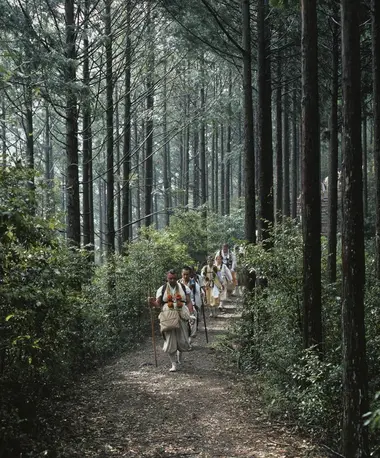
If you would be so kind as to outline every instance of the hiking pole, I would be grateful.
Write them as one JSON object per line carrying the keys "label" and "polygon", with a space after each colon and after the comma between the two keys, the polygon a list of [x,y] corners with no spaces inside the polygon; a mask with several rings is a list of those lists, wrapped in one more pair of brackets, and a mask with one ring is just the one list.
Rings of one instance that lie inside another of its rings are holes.
{"label": "hiking pole", "polygon": [[155,337],[154,320],[152,308],[150,300],[152,299],[149,293],[148,307],[149,305],[151,322],[152,342],[154,354],[155,362],[155,367],[159,366],[158,365],[157,358],[156,346]]}
{"label": "hiking pole", "polygon": [[206,343],[208,343],[209,342],[208,337],[208,332],[206,322],[205,312],[204,299],[202,299],[202,307],[203,317],[205,332],[206,339]]}

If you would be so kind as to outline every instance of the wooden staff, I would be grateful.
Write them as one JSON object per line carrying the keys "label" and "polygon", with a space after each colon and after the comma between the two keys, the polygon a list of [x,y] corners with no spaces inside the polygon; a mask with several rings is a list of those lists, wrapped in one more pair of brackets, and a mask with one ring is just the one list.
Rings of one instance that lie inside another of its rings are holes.
{"label": "wooden staff", "polygon": [[202,300],[202,310],[204,325],[205,330],[206,342],[207,343],[209,342],[208,337],[208,332],[206,322],[205,311],[205,307],[203,297]]}

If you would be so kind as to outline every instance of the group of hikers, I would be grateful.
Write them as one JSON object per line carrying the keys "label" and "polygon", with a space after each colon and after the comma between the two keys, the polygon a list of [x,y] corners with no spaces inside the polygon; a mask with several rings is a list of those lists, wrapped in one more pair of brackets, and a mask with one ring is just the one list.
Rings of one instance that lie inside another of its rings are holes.
{"label": "group of hikers", "polygon": [[224,304],[228,297],[237,291],[236,260],[235,254],[230,250],[228,244],[224,244],[216,254],[207,258],[207,262],[201,269],[199,274],[196,269],[189,266],[183,266],[179,280],[175,271],[171,269],[167,274],[166,282],[157,289],[156,296],[148,299],[151,306],[161,310],[158,316],[160,323],[160,329],[164,340],[163,351],[168,353],[171,363],[170,372],[175,372],[179,369],[182,362],[182,352],[192,351],[192,344],[197,332],[202,313],[205,321],[205,308],[209,311],[209,318],[217,318],[218,314],[225,312]]}

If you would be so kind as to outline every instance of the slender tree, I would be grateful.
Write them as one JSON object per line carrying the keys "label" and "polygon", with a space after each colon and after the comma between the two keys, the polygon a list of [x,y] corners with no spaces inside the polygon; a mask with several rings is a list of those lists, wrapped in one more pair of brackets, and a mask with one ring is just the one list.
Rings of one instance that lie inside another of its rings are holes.
{"label": "slender tree", "polygon": [[[122,189],[122,239],[123,247],[131,239],[131,222],[130,218],[131,212],[130,205],[131,201],[130,190],[131,158],[131,62],[132,58],[131,29],[131,8],[132,10],[131,0],[127,0],[126,5],[126,30],[125,61],[124,84],[124,124],[123,147],[123,157],[122,180],[123,184]],[[135,146],[137,157],[138,155],[137,121],[135,123]],[[138,182],[137,189],[138,196],[140,191]],[[138,168],[136,172],[138,177]],[[138,165],[138,157],[137,162]]]}
{"label": "slender tree", "polygon": [[269,239],[271,227],[274,221],[273,204],[273,161],[272,138],[272,124],[271,120],[272,116],[271,105],[271,77],[270,68],[271,64],[269,55],[270,51],[270,30],[267,16],[268,6],[264,0],[259,0],[258,5],[258,89],[259,93],[258,114],[258,136],[260,161],[259,186],[259,195],[260,205],[259,209],[260,229],[262,239],[264,243]]}
{"label": "slender tree", "polygon": [[332,21],[332,74],[331,97],[330,126],[329,155],[328,194],[328,248],[327,271],[328,281],[332,283],[336,281],[337,231],[338,197],[338,185],[337,181],[338,169],[338,100],[339,78],[339,28],[335,17]]}
{"label": "slender tree", "polygon": [[281,79],[282,65],[281,58],[279,55],[277,58],[277,77],[276,100],[276,212],[277,222],[281,221],[282,217],[283,185],[283,161],[282,138],[282,86]]}
{"label": "slender tree", "polygon": [[256,243],[256,226],[255,203],[255,168],[254,137],[253,107],[252,98],[252,71],[251,66],[252,62],[251,45],[250,5],[249,0],[242,0],[242,4],[243,56],[243,79],[244,101],[244,145],[245,167],[245,236],[248,241],[252,243]]}
{"label": "slender tree", "polygon": [[345,458],[364,458],[369,456],[367,431],[364,425],[363,416],[368,410],[368,389],[364,316],[364,290],[365,276],[362,177],[361,125],[360,66],[360,10],[355,0],[341,0],[342,50],[343,129],[342,140],[343,169],[342,224],[342,335],[343,361],[343,410],[342,433],[342,453]]}
{"label": "slender tree", "polygon": [[147,0],[147,18],[146,16],[148,39],[148,67],[146,83],[146,92],[147,96],[146,101],[146,111],[147,115],[146,124],[146,144],[145,167],[145,225],[150,226],[153,222],[152,214],[153,212],[153,127],[154,87],[154,51],[152,10],[152,0]]}
{"label": "slender tree", "polygon": [[303,243],[303,274],[304,348],[313,346],[321,350],[322,340],[321,295],[321,207],[320,184],[320,164],[318,82],[317,30],[316,0],[301,0],[302,28],[302,41],[301,45],[302,57],[302,187],[303,194],[302,203]]}
{"label": "slender tree", "polygon": [[90,92],[90,68],[89,45],[89,40],[90,0],[85,0],[84,7],[84,25],[83,48],[83,82],[86,92],[83,107],[83,165],[82,163],[83,171],[83,245],[89,250],[93,251],[94,247],[92,243],[93,239],[94,225],[94,220],[91,202],[91,198],[93,194],[92,169],[93,164],[92,151],[92,116]]}
{"label": "slender tree", "polygon": [[81,238],[80,223],[80,206],[79,187],[78,164],[78,121],[77,96],[75,91],[76,73],[76,60],[77,56],[76,47],[76,40],[75,19],[76,15],[75,6],[75,0],[65,0],[66,43],[65,58],[66,56],[65,67],[66,99],[66,137],[67,175],[66,184],[67,206],[67,237],[72,244],[79,246]]}
{"label": "slender tree", "polygon": [[372,0],[372,47],[373,77],[373,120],[374,128],[373,149],[375,168],[376,204],[376,254],[375,258],[376,274],[377,278],[380,279],[380,5],[378,1]]}

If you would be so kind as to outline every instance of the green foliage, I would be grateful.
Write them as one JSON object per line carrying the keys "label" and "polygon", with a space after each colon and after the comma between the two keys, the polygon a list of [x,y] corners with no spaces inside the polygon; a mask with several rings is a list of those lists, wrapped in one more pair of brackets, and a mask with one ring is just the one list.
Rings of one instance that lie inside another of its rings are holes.
{"label": "green foliage", "polygon": [[191,258],[200,263],[206,260],[207,255],[215,253],[220,248],[223,243],[228,243],[231,247],[242,242],[244,235],[244,218],[242,209],[233,209],[231,214],[222,216],[211,212],[207,213],[206,219],[202,211],[197,211],[177,210],[170,220],[170,225],[167,230],[172,238],[173,242],[186,245]]}
{"label": "green foliage", "polygon": [[6,444],[12,436],[21,436],[32,424],[24,419],[33,419],[37,413],[36,408],[41,397],[49,392],[53,386],[63,383],[72,378],[72,371],[81,365],[81,349],[80,282],[85,282],[90,272],[85,258],[85,254],[68,248],[62,239],[57,238],[57,228],[54,221],[45,220],[32,212],[34,197],[33,192],[28,185],[32,176],[21,168],[0,170],[0,257],[1,265],[0,302],[0,390],[2,394],[0,401],[0,428],[2,439]]}
{"label": "green foliage", "polygon": [[333,436],[339,431],[340,394],[341,390],[340,347],[340,310],[334,285],[323,285],[324,324],[331,334],[325,342],[325,356],[322,361],[313,350],[303,351],[302,268],[302,235],[298,227],[291,221],[285,221],[283,225],[274,229],[271,238],[271,249],[267,250],[261,244],[245,246],[244,253],[240,258],[240,263],[246,271],[255,270],[258,275],[264,275],[268,281],[268,288],[258,288],[252,293],[246,295],[245,307],[242,321],[231,333],[229,338],[232,343],[229,347],[236,349],[232,355],[241,370],[248,374],[254,373],[261,381],[261,392],[267,403],[269,412],[297,419],[297,423],[311,431]]}

